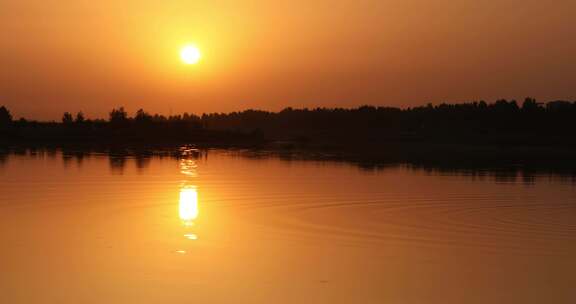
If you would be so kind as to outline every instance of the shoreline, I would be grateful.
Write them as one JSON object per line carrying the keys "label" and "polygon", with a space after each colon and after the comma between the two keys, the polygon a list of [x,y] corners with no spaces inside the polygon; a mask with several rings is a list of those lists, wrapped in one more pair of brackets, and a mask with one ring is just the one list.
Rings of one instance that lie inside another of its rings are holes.
{"label": "shoreline", "polygon": [[304,144],[287,141],[274,141],[270,142],[204,142],[136,143],[116,142],[100,143],[96,142],[82,143],[13,142],[0,144],[0,154],[17,151],[60,151],[71,154],[104,154],[125,156],[148,157],[159,155],[181,157],[184,148],[198,151],[223,150],[255,156],[274,156],[287,159],[316,160],[351,162],[366,167],[377,167],[381,165],[402,163],[420,166],[435,166],[460,168],[520,167],[547,168],[576,175],[576,147],[568,146],[516,145],[460,144],[409,142],[393,142],[374,144],[362,144],[348,145],[341,143]]}

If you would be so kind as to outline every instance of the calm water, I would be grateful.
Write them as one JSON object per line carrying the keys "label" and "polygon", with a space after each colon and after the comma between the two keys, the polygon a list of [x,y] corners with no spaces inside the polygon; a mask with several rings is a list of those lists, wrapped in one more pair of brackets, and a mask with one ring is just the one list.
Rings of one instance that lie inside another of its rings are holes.
{"label": "calm water", "polygon": [[21,151],[0,157],[0,303],[410,303],[576,303],[576,188],[572,178],[547,174],[527,176],[517,172],[428,170],[399,165],[370,170],[342,162],[287,160],[260,154],[220,151],[203,153],[181,150],[182,157],[92,155]]}

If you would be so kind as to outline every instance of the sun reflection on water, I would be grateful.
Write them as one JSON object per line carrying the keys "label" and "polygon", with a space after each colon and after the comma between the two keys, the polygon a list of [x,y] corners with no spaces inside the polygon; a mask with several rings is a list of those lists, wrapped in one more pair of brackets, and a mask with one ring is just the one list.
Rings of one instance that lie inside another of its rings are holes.
{"label": "sun reflection on water", "polygon": [[197,189],[193,186],[187,186],[180,189],[179,202],[179,216],[186,226],[192,226],[194,221],[198,216],[199,212],[198,207],[198,196]]}
{"label": "sun reflection on water", "polygon": [[180,162],[180,172],[186,176],[192,178],[197,177],[197,170],[196,172],[197,166],[195,160],[191,159],[182,159]]}
{"label": "sun reflection on water", "polygon": [[195,181],[198,176],[197,173],[197,166],[196,159],[198,152],[196,149],[184,148],[181,151],[182,158],[180,161],[180,172],[185,176],[181,183],[179,193],[179,217],[183,225],[186,229],[184,237],[189,240],[197,240],[198,238],[197,234],[193,232],[191,227],[194,226],[194,222],[198,217],[199,213],[198,190]]}

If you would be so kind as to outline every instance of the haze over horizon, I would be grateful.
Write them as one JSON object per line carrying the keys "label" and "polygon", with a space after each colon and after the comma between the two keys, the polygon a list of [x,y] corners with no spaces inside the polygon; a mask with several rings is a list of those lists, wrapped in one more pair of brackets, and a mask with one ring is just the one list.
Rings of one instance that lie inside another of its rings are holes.
{"label": "haze over horizon", "polygon": [[[123,105],[132,113],[140,107],[154,113],[178,113],[227,112],[251,108],[278,110],[287,107],[353,107],[366,104],[404,107],[431,103],[481,100],[492,101],[499,98],[520,99],[529,96],[542,100],[576,99],[573,81],[576,76],[576,29],[571,23],[576,1],[559,0],[550,2],[510,0],[480,2],[471,0],[297,1],[281,4],[261,0],[245,1],[165,1],[161,4],[154,1],[112,1],[0,0],[0,9],[0,105],[6,105],[15,116],[36,119],[59,119],[64,111],[83,111],[89,118],[106,117],[108,110]],[[179,57],[180,49],[188,43],[195,43],[202,52],[202,60],[196,65],[184,65]]]}

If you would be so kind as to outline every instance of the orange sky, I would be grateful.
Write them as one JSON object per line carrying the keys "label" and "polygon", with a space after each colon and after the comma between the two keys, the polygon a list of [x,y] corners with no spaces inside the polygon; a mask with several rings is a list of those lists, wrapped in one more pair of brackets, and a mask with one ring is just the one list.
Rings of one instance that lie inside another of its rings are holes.
{"label": "orange sky", "polygon": [[[573,23],[576,1],[501,0],[497,1],[459,0],[375,0],[326,1],[300,0],[282,2],[261,0],[243,1],[204,0],[200,1],[30,0],[0,0],[0,103],[8,106],[15,115],[38,119],[59,119],[63,111],[84,111],[88,117],[104,117],[110,108],[123,105],[132,113],[141,107],[151,112],[163,113],[229,111],[251,108],[278,110],[285,107],[354,106],[365,104],[403,106],[481,99],[536,97],[542,99],[576,99],[576,27]],[[204,54],[200,64],[191,66],[183,65],[177,52],[186,42],[195,42]]]}

